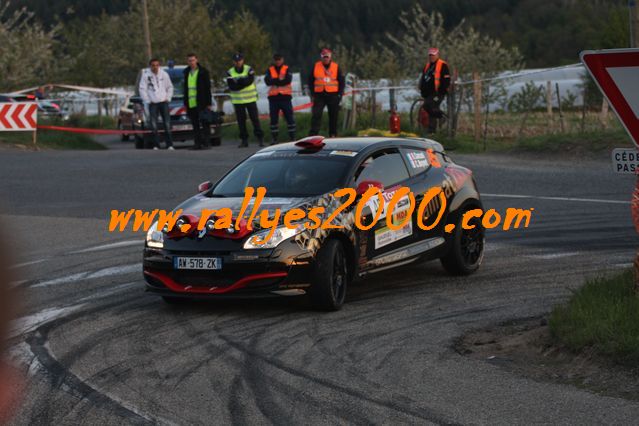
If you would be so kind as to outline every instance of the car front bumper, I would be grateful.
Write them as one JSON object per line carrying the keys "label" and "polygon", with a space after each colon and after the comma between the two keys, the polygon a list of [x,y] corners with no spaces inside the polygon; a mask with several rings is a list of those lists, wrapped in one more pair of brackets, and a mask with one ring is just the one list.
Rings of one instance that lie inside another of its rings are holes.
{"label": "car front bumper", "polygon": [[[313,263],[311,255],[298,247],[295,243],[289,241],[281,244],[277,248],[269,250],[212,251],[180,251],[145,248],[144,253],[143,269],[147,291],[166,296],[179,296],[193,298],[215,298],[262,297],[304,294],[305,290],[310,287],[313,270]],[[174,268],[174,259],[178,256],[201,257],[219,257],[223,267],[219,270],[187,270]]]}

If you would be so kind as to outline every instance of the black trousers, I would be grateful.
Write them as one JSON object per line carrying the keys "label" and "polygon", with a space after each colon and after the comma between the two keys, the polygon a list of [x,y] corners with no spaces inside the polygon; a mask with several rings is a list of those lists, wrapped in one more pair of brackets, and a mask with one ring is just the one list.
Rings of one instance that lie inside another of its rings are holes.
{"label": "black trousers", "polygon": [[193,126],[194,140],[195,147],[209,146],[211,137],[210,124],[206,121],[200,119],[200,112],[202,109],[198,107],[194,108],[187,108],[187,114]]}
{"label": "black trousers", "polygon": [[329,137],[333,137],[337,136],[337,126],[339,110],[340,96],[337,94],[317,94],[314,96],[313,103],[310,135],[318,135],[320,130],[324,107],[328,107],[329,125]]}
{"label": "black trousers", "polygon": [[277,142],[279,131],[279,113],[282,112],[287,123],[287,128],[290,141],[296,140],[296,123],[295,123],[293,107],[291,99],[279,99],[269,98],[270,124],[270,129],[273,142]]}
{"label": "black trousers", "polygon": [[437,129],[438,121],[442,118],[444,114],[440,108],[440,106],[443,101],[445,96],[433,94],[425,97],[423,105],[424,110],[428,113],[429,117],[429,122],[428,133],[435,133]]}
{"label": "black trousers", "polygon": [[160,138],[158,132],[158,116],[161,115],[163,121],[164,135],[167,148],[172,146],[171,127],[170,117],[168,104],[166,101],[161,103],[153,103],[149,104],[150,123],[154,141],[154,147],[160,148]]}
{"label": "black trousers", "polygon": [[246,124],[247,114],[252,123],[254,135],[262,143],[264,134],[261,128],[257,106],[256,102],[253,102],[245,104],[233,104],[240,132],[240,138],[244,144],[248,141],[248,132]]}

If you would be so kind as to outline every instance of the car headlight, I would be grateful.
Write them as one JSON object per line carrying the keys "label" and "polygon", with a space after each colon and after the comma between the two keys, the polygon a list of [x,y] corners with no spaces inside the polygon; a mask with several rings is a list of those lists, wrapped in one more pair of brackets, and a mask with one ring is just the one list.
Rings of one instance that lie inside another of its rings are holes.
{"label": "car headlight", "polygon": [[276,228],[271,238],[265,244],[257,244],[257,242],[261,242],[266,238],[270,231],[269,229],[258,232],[251,236],[245,243],[243,249],[270,249],[274,248],[284,241],[300,233],[304,230],[304,226],[300,225],[294,228],[290,228],[283,226]]}
{"label": "car headlight", "polygon": [[146,243],[148,247],[155,248],[163,248],[163,240],[164,236],[162,231],[157,229],[158,223],[157,221],[148,229],[146,236]]}

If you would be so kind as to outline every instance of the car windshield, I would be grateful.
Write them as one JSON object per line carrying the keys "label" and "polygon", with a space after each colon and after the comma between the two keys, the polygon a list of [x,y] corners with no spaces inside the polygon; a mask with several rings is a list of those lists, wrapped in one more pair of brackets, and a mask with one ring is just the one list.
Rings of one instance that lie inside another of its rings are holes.
{"label": "car windshield", "polygon": [[302,197],[320,195],[338,188],[342,185],[350,160],[346,158],[329,158],[325,156],[306,156],[295,154],[288,155],[279,153],[268,157],[261,153],[250,158],[232,171],[217,184],[213,192],[213,196],[236,197],[242,197],[246,187],[266,187],[268,196],[275,197]]}

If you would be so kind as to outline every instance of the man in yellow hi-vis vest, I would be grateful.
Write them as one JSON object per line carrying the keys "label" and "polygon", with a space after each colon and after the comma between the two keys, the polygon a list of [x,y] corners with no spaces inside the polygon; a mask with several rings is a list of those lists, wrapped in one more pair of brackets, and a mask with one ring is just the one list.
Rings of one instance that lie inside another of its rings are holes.
{"label": "man in yellow hi-vis vest", "polygon": [[255,74],[253,69],[244,63],[244,58],[241,53],[237,53],[233,56],[234,66],[227,71],[227,83],[230,91],[231,101],[234,107],[240,133],[241,144],[237,147],[248,147],[248,133],[246,125],[247,113],[252,123],[255,137],[258,139],[260,147],[264,146],[263,139],[264,135],[260,124],[257,106],[258,95],[255,83]]}

